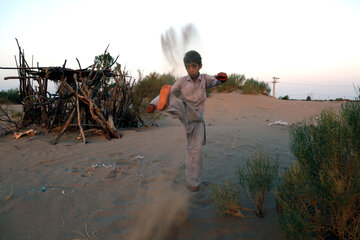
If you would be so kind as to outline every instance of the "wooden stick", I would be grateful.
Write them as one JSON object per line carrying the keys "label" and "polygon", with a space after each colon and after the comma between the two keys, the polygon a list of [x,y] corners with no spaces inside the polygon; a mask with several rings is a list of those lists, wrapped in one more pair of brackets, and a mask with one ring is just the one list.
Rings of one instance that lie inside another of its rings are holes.
{"label": "wooden stick", "polygon": [[83,139],[83,143],[86,144],[85,134],[84,134],[81,124],[81,118],[80,114],[79,101],[78,94],[79,84],[77,80],[77,76],[78,75],[74,74],[74,78],[76,85],[76,99],[77,115],[77,119],[80,132]]}
{"label": "wooden stick", "polygon": [[75,59],[77,60],[79,67],[79,69],[81,69],[81,65],[78,59],[78,58]]}
{"label": "wooden stick", "polygon": [[[94,127],[95,129],[95,127],[100,128],[100,126],[96,124],[86,124],[82,123],[82,126],[90,127]],[[77,123],[75,124],[69,124],[70,127],[74,127],[79,125]],[[87,130],[84,131],[84,132],[85,133]],[[81,109],[83,109],[82,107]]]}
{"label": "wooden stick", "polygon": [[[106,138],[110,140],[112,137],[119,138],[119,135],[114,132],[108,125],[106,121],[102,115],[99,108],[88,98],[79,94],[78,94],[73,90],[71,86],[66,83],[66,86],[68,90],[69,90],[78,96],[80,100],[82,100],[85,104],[89,106],[90,113],[93,119],[100,124],[100,125],[104,131],[105,135]],[[81,88],[80,90],[83,92],[84,96],[85,95]]]}
{"label": "wooden stick", "polygon": [[[58,99],[55,109],[55,112],[52,120],[49,126],[48,131],[49,133],[53,127],[54,124],[57,116],[59,112],[61,107],[61,103],[63,102],[62,97],[62,95],[64,87],[64,82],[66,82],[67,78],[65,77],[66,78],[61,80],[60,85],[58,91],[59,96]],[[53,99],[55,99],[54,97]]]}
{"label": "wooden stick", "polygon": [[24,79],[29,78],[27,79],[36,78],[31,76],[26,77],[20,76],[7,76],[9,77],[4,77],[4,80],[21,79]]}
{"label": "wooden stick", "polygon": [[53,141],[52,144],[55,145],[63,134],[64,134],[69,125],[73,120],[75,116],[76,108],[74,107],[69,117],[60,133],[59,133]]}
{"label": "wooden stick", "polygon": [[[15,67],[0,67],[0,69],[13,70],[23,69],[22,68],[24,67],[20,67],[19,66]],[[47,67],[42,67],[36,66],[38,67],[25,67],[25,69],[29,70],[34,69],[40,69],[45,68]],[[15,58],[17,61],[16,57]]]}
{"label": "wooden stick", "polygon": [[62,67],[63,68],[65,68],[67,62],[66,58]]}
{"label": "wooden stick", "polygon": [[48,80],[49,72],[48,70],[50,69],[46,68],[46,73],[43,86],[43,96],[46,97],[47,90],[48,86]]}

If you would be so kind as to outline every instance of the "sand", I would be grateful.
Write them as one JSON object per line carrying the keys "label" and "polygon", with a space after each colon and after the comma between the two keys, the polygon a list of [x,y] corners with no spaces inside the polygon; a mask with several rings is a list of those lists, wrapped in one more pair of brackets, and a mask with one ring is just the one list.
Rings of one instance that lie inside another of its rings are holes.
{"label": "sand", "polygon": [[[12,193],[11,198],[0,203],[0,239],[129,239],[133,240],[146,239],[282,239],[277,223],[277,215],[274,197],[271,192],[266,199],[266,216],[260,219],[251,213],[245,212],[246,217],[242,218],[223,215],[218,212],[209,192],[209,186],[213,183],[222,183],[226,179],[235,184],[237,183],[236,168],[254,153],[259,144],[274,158],[279,157],[281,172],[286,169],[296,160],[290,150],[290,129],[292,124],[319,113],[325,109],[339,110],[342,102],[326,102],[284,101],[264,96],[242,95],[237,93],[223,94],[212,94],[206,101],[205,118],[207,129],[207,144],[203,150],[203,172],[201,190],[197,193],[190,193],[185,186],[185,133],[179,121],[168,116],[158,121],[158,127],[121,130],[122,138],[109,141],[102,136],[87,137],[88,145],[76,140],[77,133],[69,133],[62,137],[57,145],[50,145],[55,134],[41,134],[34,137],[26,137],[16,140],[11,136],[0,137],[0,198],[4,199]],[[242,198],[244,206],[255,209],[254,205],[243,193]],[[278,120],[287,121],[290,126],[268,125]]]}

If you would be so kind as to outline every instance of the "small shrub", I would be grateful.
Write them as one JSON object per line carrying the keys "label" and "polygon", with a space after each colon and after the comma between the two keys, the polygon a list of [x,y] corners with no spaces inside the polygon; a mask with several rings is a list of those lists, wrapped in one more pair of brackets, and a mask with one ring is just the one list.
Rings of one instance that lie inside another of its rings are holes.
{"label": "small shrub", "polygon": [[283,176],[276,195],[278,208],[280,212],[279,217],[280,228],[287,238],[294,239],[360,239],[360,177],[359,126],[360,106],[353,103],[346,103],[339,114],[329,111],[322,112],[319,117],[309,120],[298,126],[291,131],[291,149],[297,160],[294,166],[287,172]]}
{"label": "small shrub", "polygon": [[238,74],[234,73],[231,73],[227,81],[217,87],[217,92],[231,92],[240,89],[244,81],[246,80],[245,75]]}
{"label": "small shrub", "polygon": [[307,96],[306,101],[311,101],[312,100],[310,96]]}
{"label": "small shrub", "polygon": [[287,95],[283,96],[285,97],[281,97],[280,95],[279,99],[282,100],[289,100],[289,96]]}
{"label": "small shrub", "polygon": [[360,103],[358,102],[349,102],[347,103],[342,105],[341,115],[344,120],[349,128],[350,128],[352,145],[355,149],[355,152],[360,153]]}
{"label": "small shrub", "polygon": [[20,129],[22,125],[21,122],[22,117],[22,113],[20,112],[15,111],[15,110],[10,108],[8,105],[4,105],[0,104],[0,135],[3,134],[7,134],[13,131]]}
{"label": "small shrub", "polygon": [[256,213],[258,217],[264,217],[265,214],[264,207],[263,207],[266,194],[275,186],[278,175],[279,162],[269,157],[267,153],[263,151],[262,147],[258,147],[257,152],[251,158],[247,159],[245,167],[239,167],[237,171],[240,185],[244,188],[251,201],[255,203],[257,207],[257,213]]}
{"label": "small shrub", "polygon": [[260,94],[258,93],[264,94],[268,94],[271,92],[271,88],[269,86],[266,82],[260,81],[260,82],[252,78],[249,79],[248,78],[242,87],[243,93],[248,94]]}
{"label": "small shrub", "polygon": [[224,184],[221,185],[215,184],[211,186],[211,195],[216,205],[217,210],[221,212],[222,213],[234,216],[239,216],[244,217],[243,213],[241,211],[242,209],[252,211],[241,206],[240,195],[240,191],[238,188],[234,190],[233,186],[230,184],[228,180],[225,180]]}

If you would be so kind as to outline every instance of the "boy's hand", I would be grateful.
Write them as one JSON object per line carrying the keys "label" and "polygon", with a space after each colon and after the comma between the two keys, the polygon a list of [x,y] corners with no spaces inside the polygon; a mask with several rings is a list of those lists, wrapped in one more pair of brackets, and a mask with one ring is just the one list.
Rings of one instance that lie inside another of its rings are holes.
{"label": "boy's hand", "polygon": [[218,73],[215,77],[216,79],[222,82],[226,82],[228,79],[228,77],[226,73],[222,72]]}
{"label": "boy's hand", "polygon": [[154,113],[152,112],[156,109],[155,105],[151,104],[147,107],[147,112],[150,113]]}

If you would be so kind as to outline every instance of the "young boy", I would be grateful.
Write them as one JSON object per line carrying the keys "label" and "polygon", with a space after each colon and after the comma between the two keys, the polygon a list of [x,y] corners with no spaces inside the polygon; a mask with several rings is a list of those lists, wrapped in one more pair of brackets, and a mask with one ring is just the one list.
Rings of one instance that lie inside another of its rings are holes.
{"label": "young boy", "polygon": [[[228,77],[227,77],[226,73],[221,72],[215,77],[205,74],[200,74],[199,70],[202,68],[202,61],[200,54],[193,49],[185,54],[183,61],[188,75],[180,78],[172,85],[167,85],[162,88],[159,96],[152,100],[147,110],[150,113],[157,109],[166,112],[179,119],[185,128],[187,139],[186,164],[186,178],[189,189],[193,192],[199,191],[200,185],[200,179],[202,168],[202,161],[201,157],[202,147],[206,142],[206,137],[204,117],[204,106],[206,98],[206,89],[216,86],[226,81]],[[179,93],[180,94],[179,98],[174,95]]]}

